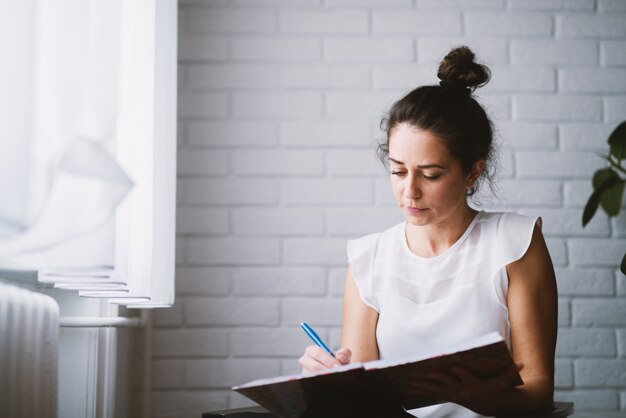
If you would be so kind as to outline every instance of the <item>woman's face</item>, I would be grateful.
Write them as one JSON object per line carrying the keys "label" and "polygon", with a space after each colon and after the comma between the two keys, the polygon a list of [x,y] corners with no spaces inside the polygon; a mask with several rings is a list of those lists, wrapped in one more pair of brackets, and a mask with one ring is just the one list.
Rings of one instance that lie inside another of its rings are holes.
{"label": "woman's face", "polygon": [[440,139],[431,133],[406,124],[400,124],[393,129],[389,138],[389,156],[391,184],[396,201],[403,212],[407,221],[415,226],[437,225],[453,216],[464,216],[467,212],[466,190],[473,185],[484,165],[482,161],[469,173],[464,173],[458,160],[453,157]]}

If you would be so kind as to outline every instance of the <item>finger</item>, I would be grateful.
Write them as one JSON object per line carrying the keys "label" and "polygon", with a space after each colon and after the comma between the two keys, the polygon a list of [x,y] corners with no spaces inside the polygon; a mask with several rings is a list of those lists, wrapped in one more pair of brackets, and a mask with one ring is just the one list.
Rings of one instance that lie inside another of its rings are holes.
{"label": "finger", "polygon": [[427,376],[427,382],[430,389],[433,393],[441,399],[444,399],[448,401],[457,402],[464,396],[465,390],[463,384],[453,375],[440,372],[430,372]]}
{"label": "finger", "polygon": [[327,368],[336,367],[342,364],[334,357],[329,354],[323,349],[315,345],[311,345],[306,348],[305,352],[305,356],[310,357]]}
{"label": "finger", "polygon": [[491,380],[507,386],[511,384],[511,382],[515,381],[518,376],[519,376],[519,372],[524,365],[521,363],[512,363],[503,370],[500,375]]}
{"label": "finger", "polygon": [[428,373],[427,377],[431,380],[440,384],[441,385],[451,387],[458,387],[461,383],[456,377],[456,376],[451,374],[440,372],[433,371],[433,372]]}
{"label": "finger", "polygon": [[469,370],[462,368],[456,368],[452,371],[462,379],[468,379],[463,381],[463,386],[466,388],[480,388],[479,392],[491,396],[499,393],[511,387],[512,384],[518,375],[517,366],[516,364],[511,364],[498,375],[497,376],[485,379],[480,379],[473,376]]}
{"label": "finger", "polygon": [[314,359],[304,354],[298,361],[298,362],[302,368],[302,373],[305,374],[320,371],[328,368]]}
{"label": "finger", "polygon": [[305,349],[305,352],[298,362],[302,367],[303,371],[310,372],[314,372],[327,369],[329,367],[324,364],[318,359],[317,355],[319,355],[318,351],[319,347],[315,346],[310,346]]}
{"label": "finger", "polygon": [[438,399],[445,399],[450,393],[438,383],[434,383],[424,380],[414,381],[410,384],[409,392],[415,395],[427,396]]}
{"label": "finger", "polygon": [[504,376],[505,376],[504,380],[507,386],[514,382],[518,379],[519,375],[519,371],[521,371],[523,367],[523,363],[516,363],[507,368],[508,369],[504,372]]}
{"label": "finger", "polygon": [[479,379],[471,373],[471,371],[464,367],[457,366],[450,369],[450,372],[460,384],[455,392],[457,403],[463,403],[474,400],[478,396],[485,391],[487,387],[491,385],[491,381],[486,381]]}
{"label": "finger", "polygon": [[449,370],[462,385],[471,385],[477,382],[478,379],[467,369],[463,367],[454,367]]}
{"label": "finger", "polygon": [[342,364],[346,364],[350,363],[351,357],[351,350],[347,348],[342,348],[335,352],[335,358]]}
{"label": "finger", "polygon": [[428,376],[418,380],[412,383],[419,385],[424,388],[426,388],[433,393],[444,394],[454,390],[458,387],[458,383],[457,383],[452,379],[445,382],[439,379],[435,378],[431,378]]}

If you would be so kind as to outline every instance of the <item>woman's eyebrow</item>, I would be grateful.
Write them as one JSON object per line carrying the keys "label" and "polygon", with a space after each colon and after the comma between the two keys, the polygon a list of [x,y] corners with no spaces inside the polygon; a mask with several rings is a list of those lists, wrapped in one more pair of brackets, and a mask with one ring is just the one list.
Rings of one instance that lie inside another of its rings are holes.
{"label": "woman's eyebrow", "polygon": [[417,167],[421,169],[437,168],[446,170],[446,167],[443,166],[438,164],[427,164],[425,165],[418,165]]}
{"label": "woman's eyebrow", "polygon": [[[447,169],[443,166],[439,164],[427,164],[423,165],[418,165],[417,168],[421,169],[438,168],[446,170],[444,169]],[[404,163],[393,158],[389,157],[388,159],[393,162],[400,165],[404,165]]]}

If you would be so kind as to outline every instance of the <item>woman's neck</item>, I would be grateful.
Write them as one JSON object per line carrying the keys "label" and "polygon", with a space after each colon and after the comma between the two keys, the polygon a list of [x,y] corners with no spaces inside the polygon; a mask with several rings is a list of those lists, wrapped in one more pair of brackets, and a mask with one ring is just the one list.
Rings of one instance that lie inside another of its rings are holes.
{"label": "woman's neck", "polygon": [[459,213],[451,216],[440,222],[423,226],[418,226],[407,223],[405,231],[407,245],[411,251],[421,257],[428,258],[435,257],[442,254],[455,244],[463,235],[477,214],[477,211],[466,205]]}

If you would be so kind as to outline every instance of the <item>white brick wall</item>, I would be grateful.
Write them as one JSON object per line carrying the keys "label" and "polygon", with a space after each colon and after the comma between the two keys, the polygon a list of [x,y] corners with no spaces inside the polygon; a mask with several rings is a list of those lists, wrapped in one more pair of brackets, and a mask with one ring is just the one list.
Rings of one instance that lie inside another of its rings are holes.
{"label": "white brick wall", "polygon": [[598,155],[606,151],[606,137],[626,115],[626,0],[181,0],[179,30],[179,184],[177,226],[177,306],[155,314],[153,377],[153,409],[155,417],[199,417],[202,411],[249,404],[246,399],[230,391],[230,386],[253,378],[299,371],[296,360],[308,340],[298,328],[299,321],[310,321],[333,346],[339,343],[346,240],[383,229],[400,221],[383,169],[374,158],[375,142],[383,137],[377,123],[393,101],[418,84],[436,82],[436,64],[453,45],[468,44],[493,70],[492,82],[478,95],[493,117],[502,151],[498,197],[482,199],[486,207],[505,208],[544,217],[544,231],[557,273],[559,288],[559,334],[556,369],[557,399],[575,401],[577,410],[626,410],[626,279],[616,268],[626,246],[626,213],[611,222],[601,213],[583,230],[580,219],[583,207],[591,191],[590,176],[603,163]]}

